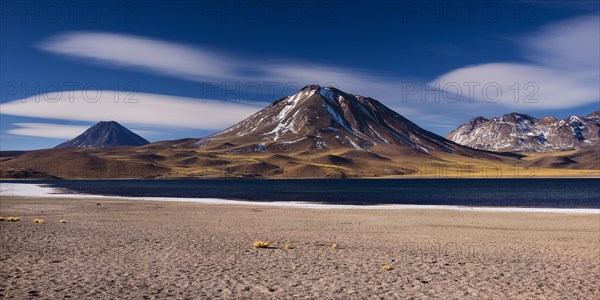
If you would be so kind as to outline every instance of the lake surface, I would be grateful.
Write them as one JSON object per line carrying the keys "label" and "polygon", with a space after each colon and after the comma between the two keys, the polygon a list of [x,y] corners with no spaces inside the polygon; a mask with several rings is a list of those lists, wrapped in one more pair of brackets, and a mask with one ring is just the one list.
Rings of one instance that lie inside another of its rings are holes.
{"label": "lake surface", "polygon": [[542,207],[551,208],[600,208],[600,179],[341,179],[269,180],[211,179],[207,180],[63,180],[49,181],[37,180],[18,181],[14,180],[2,182],[42,184],[65,189],[69,192],[113,196],[145,197],[204,198],[216,198],[259,201],[295,201],[316,202],[332,204],[352,204],[359,205],[382,204],[449,205],[482,206]]}

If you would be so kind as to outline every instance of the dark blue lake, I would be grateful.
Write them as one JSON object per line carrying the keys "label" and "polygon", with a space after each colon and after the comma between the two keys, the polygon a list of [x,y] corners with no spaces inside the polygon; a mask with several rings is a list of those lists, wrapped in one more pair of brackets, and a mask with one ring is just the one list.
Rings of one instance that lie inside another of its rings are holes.
{"label": "dark blue lake", "polygon": [[322,179],[286,180],[237,180],[231,179],[211,180],[105,180],[7,181],[3,182],[47,184],[54,187],[64,188],[72,192],[105,195],[140,197],[214,198],[236,199],[258,201],[296,201],[319,202],[333,204],[354,204],[358,205],[383,204],[449,205],[488,206],[548,207],[555,208],[600,208],[600,179],[564,179],[338,179],[326,180]]}

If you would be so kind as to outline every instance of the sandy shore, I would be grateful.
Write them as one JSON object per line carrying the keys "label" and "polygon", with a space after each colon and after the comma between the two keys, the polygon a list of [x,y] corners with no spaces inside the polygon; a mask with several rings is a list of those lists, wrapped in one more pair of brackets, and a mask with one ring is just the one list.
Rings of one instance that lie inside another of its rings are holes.
{"label": "sandy shore", "polygon": [[[31,297],[92,299],[111,298],[280,298],[337,298],[342,299],[375,298],[447,298],[494,299],[511,298],[592,299],[600,297],[600,216],[539,213],[481,212],[438,210],[322,210],[263,206],[213,205],[208,204],[97,199],[67,199],[3,196],[0,201],[0,216],[20,216],[21,222],[0,222],[0,297],[22,299]],[[268,249],[252,249],[254,240],[269,240],[273,247]],[[282,249],[285,242],[294,244],[294,249]],[[33,219],[45,219],[46,223],[34,224]],[[392,267],[390,271],[383,270],[384,264]],[[337,242],[338,249],[330,249]]]}

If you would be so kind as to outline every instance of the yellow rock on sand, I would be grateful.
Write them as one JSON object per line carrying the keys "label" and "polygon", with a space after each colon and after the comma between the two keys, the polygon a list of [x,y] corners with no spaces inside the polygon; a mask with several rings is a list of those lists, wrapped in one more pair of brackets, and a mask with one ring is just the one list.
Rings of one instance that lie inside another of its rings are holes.
{"label": "yellow rock on sand", "polygon": [[20,218],[16,217],[6,217],[5,221],[11,222],[15,222],[20,221]]}
{"label": "yellow rock on sand", "polygon": [[270,242],[266,241],[256,241],[253,243],[253,247],[256,248],[267,248],[269,246]]}
{"label": "yellow rock on sand", "polygon": [[0,217],[0,221],[4,221],[7,219],[4,217]]}
{"label": "yellow rock on sand", "polygon": [[67,221],[65,220],[60,220],[59,223],[67,223]]}
{"label": "yellow rock on sand", "polygon": [[42,219],[34,219],[34,221],[32,222],[37,223],[43,223],[46,221]]}
{"label": "yellow rock on sand", "polygon": [[331,248],[335,250],[336,248],[337,250],[338,246],[336,243],[333,243],[331,247]]}
{"label": "yellow rock on sand", "polygon": [[387,271],[388,270],[392,270],[393,268],[389,265],[385,265],[382,267],[384,268],[382,269]]}
{"label": "yellow rock on sand", "polygon": [[290,243],[285,243],[284,245],[284,249],[289,250],[289,249],[293,249],[295,247]]}

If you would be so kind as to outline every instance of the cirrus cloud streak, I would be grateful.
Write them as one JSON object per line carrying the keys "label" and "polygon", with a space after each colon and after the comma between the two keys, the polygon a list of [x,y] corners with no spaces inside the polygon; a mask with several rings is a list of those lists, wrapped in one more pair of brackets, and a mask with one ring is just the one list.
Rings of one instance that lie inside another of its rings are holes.
{"label": "cirrus cloud streak", "polygon": [[[63,120],[94,122],[102,120],[113,120],[133,125],[148,126],[157,128],[164,127],[184,128],[208,130],[217,130],[231,125],[259,110],[261,107],[253,104],[232,102],[225,102],[218,100],[203,100],[199,99],[147,93],[136,93],[135,98],[136,102],[128,103],[121,101],[117,102],[113,101],[118,98],[114,91],[103,90],[101,91],[71,91],[67,93],[51,93],[34,96],[1,104],[0,109],[3,114],[18,116]],[[89,98],[90,94],[95,96]]]}
{"label": "cirrus cloud streak", "polygon": [[70,139],[80,134],[90,127],[85,126],[73,125],[69,125],[46,123],[14,123],[13,125],[17,126],[17,128],[10,129],[5,132],[15,135],[18,135],[40,137],[62,139]]}
{"label": "cirrus cloud streak", "polygon": [[[600,100],[600,16],[585,16],[549,25],[537,32],[518,41],[523,50],[524,55],[531,63],[517,63],[501,62],[463,67],[444,74],[432,81],[429,85],[449,86],[456,85],[464,87],[474,82],[480,85],[473,90],[464,88],[459,91],[460,95],[473,98],[480,101],[497,102],[502,105],[526,111],[532,109],[557,109],[575,107],[593,103]],[[482,88],[489,83],[496,86],[491,90]],[[496,90],[500,90],[501,95],[497,97]]]}

